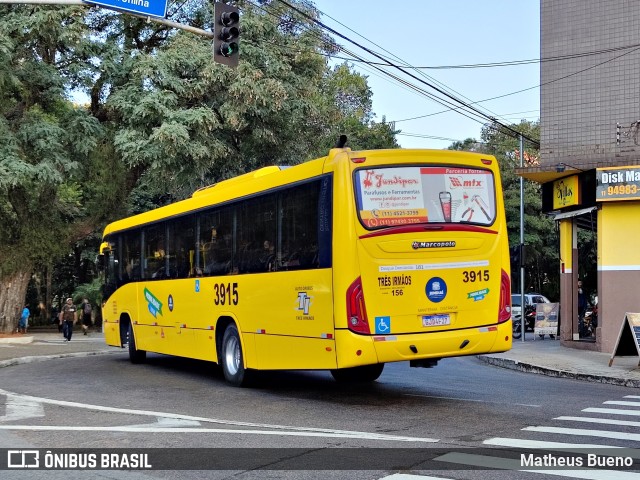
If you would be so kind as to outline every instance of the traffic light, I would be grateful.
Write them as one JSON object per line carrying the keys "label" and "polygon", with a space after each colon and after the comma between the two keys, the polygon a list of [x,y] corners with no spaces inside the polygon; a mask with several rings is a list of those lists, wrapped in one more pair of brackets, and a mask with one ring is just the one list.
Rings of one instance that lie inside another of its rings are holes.
{"label": "traffic light", "polygon": [[215,23],[214,30],[214,61],[232,67],[237,66],[239,53],[239,13],[238,8],[227,4],[216,2],[214,6]]}

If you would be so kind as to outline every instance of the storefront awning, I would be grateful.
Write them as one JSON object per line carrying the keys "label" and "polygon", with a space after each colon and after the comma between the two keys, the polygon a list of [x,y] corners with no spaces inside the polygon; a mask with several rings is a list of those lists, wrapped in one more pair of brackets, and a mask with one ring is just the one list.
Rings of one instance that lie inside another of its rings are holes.
{"label": "storefront awning", "polygon": [[542,184],[554,181],[566,177],[578,174],[584,171],[570,166],[563,167],[553,166],[535,167],[516,168],[515,173],[524,178]]}
{"label": "storefront awning", "polygon": [[590,207],[571,211],[552,214],[554,220],[561,220],[576,217],[585,214],[589,213],[597,209],[597,206]]}

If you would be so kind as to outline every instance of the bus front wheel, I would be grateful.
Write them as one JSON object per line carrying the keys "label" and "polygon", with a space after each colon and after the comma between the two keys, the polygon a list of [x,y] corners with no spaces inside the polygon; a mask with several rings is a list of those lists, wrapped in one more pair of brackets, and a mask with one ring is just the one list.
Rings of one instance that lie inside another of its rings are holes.
{"label": "bus front wheel", "polygon": [[232,323],[227,326],[224,333],[222,343],[221,360],[223,372],[226,381],[235,386],[244,386],[248,383],[249,377],[249,372],[244,366],[243,353],[239,333],[236,325]]}
{"label": "bus front wheel", "polygon": [[349,382],[356,383],[372,382],[378,379],[384,368],[385,363],[379,363],[381,364],[368,365],[348,368],[331,370],[331,374],[336,381],[341,383],[345,383]]}
{"label": "bus front wheel", "polygon": [[129,358],[132,363],[137,364],[145,362],[146,358],[146,351],[137,349],[134,335],[133,330],[131,323],[130,322],[128,330],[128,340]]}

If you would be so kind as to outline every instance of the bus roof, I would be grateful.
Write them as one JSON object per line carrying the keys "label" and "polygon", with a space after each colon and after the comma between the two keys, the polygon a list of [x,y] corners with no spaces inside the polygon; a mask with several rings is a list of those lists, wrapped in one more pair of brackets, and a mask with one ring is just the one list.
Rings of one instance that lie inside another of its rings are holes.
{"label": "bus roof", "polygon": [[[127,230],[143,224],[152,223],[183,214],[251,195],[257,192],[321,175],[326,168],[332,171],[332,164],[345,161],[345,157],[339,154],[346,153],[349,159],[391,157],[395,163],[405,157],[415,157],[417,153],[430,157],[437,157],[445,161],[449,158],[458,161],[463,156],[479,167],[483,166],[481,160],[493,162],[493,168],[497,168],[494,157],[483,154],[448,150],[402,149],[367,150],[353,151],[349,148],[335,148],[330,150],[329,155],[291,167],[275,166],[264,167],[196,190],[190,198],[113,222],[105,227],[104,236],[113,232]],[[483,168],[488,168],[486,162]]]}

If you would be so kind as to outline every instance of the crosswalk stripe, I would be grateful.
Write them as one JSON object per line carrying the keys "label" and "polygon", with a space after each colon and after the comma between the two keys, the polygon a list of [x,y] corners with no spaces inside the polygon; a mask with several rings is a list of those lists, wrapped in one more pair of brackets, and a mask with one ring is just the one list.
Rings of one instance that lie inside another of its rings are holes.
{"label": "crosswalk stripe", "polygon": [[640,427],[640,422],[609,419],[600,418],[584,417],[565,416],[555,417],[555,420],[578,421],[580,422],[605,424],[627,426],[631,426]]}
{"label": "crosswalk stripe", "polygon": [[459,464],[476,466],[486,468],[496,468],[506,470],[515,470],[546,475],[550,475],[591,480],[638,480],[640,476],[637,472],[627,472],[611,470],[551,470],[543,469],[535,470],[523,468],[519,460],[486,456],[481,455],[453,452],[434,458],[434,460]]}
{"label": "crosswalk stripe", "polygon": [[627,410],[619,409],[597,408],[587,408],[582,410],[582,412],[593,413],[598,413],[618,415],[635,416],[640,416],[640,410]]}
{"label": "crosswalk stripe", "polygon": [[632,406],[636,406],[640,407],[640,402],[624,401],[606,401],[602,404],[609,405]]}
{"label": "crosswalk stripe", "polygon": [[[490,445],[526,449],[561,450],[568,451],[578,450],[579,451],[595,449],[620,449],[625,447],[612,446],[593,444],[580,444],[557,442],[530,440],[511,438],[505,438],[498,437],[484,440],[482,444]],[[640,458],[640,453],[639,451],[636,458]]]}
{"label": "crosswalk stripe", "polygon": [[622,397],[625,398],[629,398],[636,399],[640,399],[640,396],[634,395],[629,395]]}
{"label": "crosswalk stripe", "polygon": [[451,480],[451,479],[443,477],[424,476],[420,475],[404,474],[394,474],[392,475],[383,477],[378,480]]}
{"label": "crosswalk stripe", "polygon": [[636,434],[621,432],[616,432],[599,430],[581,429],[577,429],[557,427],[532,426],[523,428],[522,430],[549,433],[553,433],[584,436],[592,436],[604,438],[618,439],[623,440],[640,441],[640,434]]}

